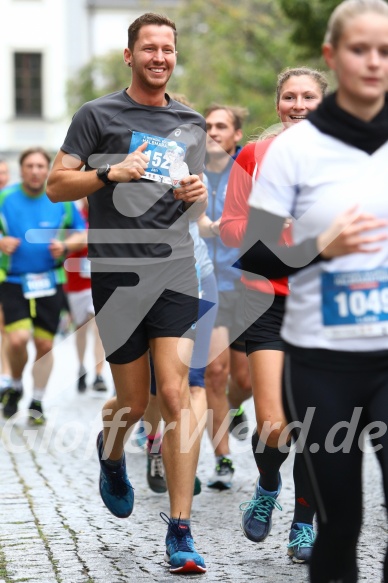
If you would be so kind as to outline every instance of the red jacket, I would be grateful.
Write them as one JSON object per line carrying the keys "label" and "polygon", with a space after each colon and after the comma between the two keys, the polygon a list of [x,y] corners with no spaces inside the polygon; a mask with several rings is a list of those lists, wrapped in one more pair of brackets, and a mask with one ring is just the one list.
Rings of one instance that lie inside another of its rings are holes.
{"label": "red jacket", "polygon": [[[244,237],[249,215],[249,207],[247,202],[253,186],[258,177],[261,164],[267,150],[274,138],[247,144],[241,151],[233,165],[229,178],[226,196],[220,226],[220,235],[224,244],[233,247],[240,247]],[[266,293],[274,293],[278,295],[288,295],[288,277],[277,280],[271,280],[272,287],[266,281],[246,279],[243,274],[241,280],[247,288],[257,290]],[[291,229],[285,229],[282,235],[282,243],[291,244]]]}
{"label": "red jacket", "polygon": [[[68,254],[68,258],[73,259],[73,268],[77,268],[77,271],[66,271],[67,278],[67,282],[64,287],[66,293],[83,291],[83,290],[91,288],[91,282],[90,273],[88,273],[88,267],[90,264],[87,259],[88,249],[87,244],[82,250]],[[88,214],[87,210],[83,209],[80,212],[87,223],[88,218]]]}

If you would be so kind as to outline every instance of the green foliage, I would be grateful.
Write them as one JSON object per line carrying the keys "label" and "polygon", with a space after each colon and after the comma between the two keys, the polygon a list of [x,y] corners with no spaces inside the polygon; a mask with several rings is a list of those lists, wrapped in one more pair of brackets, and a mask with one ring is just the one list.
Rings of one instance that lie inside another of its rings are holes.
{"label": "green foliage", "polygon": [[69,81],[67,89],[67,99],[69,110],[72,114],[84,103],[106,94],[113,92],[128,86],[130,83],[130,72],[123,62],[123,51],[113,51],[102,57],[96,57],[79,70],[77,77]]}
{"label": "green foliage", "polygon": [[296,50],[288,41],[289,27],[276,2],[269,0],[193,0],[189,6],[186,2],[177,17],[178,35],[178,68],[171,82],[170,88],[185,94],[199,111],[203,111],[210,103],[214,102],[245,106],[249,109],[250,114],[245,126],[246,136],[257,132],[258,128],[264,128],[277,122],[274,98],[277,74],[286,66],[293,66],[300,63],[296,61]]}
{"label": "green foliage", "polygon": [[314,57],[320,56],[321,47],[324,37],[328,20],[331,13],[336,6],[340,4],[341,0],[279,0],[282,9],[289,19],[293,21],[293,30],[290,37],[292,42],[299,47],[301,56]]}

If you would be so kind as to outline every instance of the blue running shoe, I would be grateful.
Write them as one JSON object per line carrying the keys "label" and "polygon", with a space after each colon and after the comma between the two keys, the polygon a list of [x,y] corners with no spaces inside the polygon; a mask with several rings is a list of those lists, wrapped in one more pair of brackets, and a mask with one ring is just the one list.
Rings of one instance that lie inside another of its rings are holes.
{"label": "blue running shoe", "polygon": [[160,516],[168,525],[168,529],[166,537],[166,548],[165,561],[170,563],[170,573],[205,573],[207,569],[203,559],[196,551],[194,545],[194,541],[189,526],[184,524],[173,522],[166,514],[161,512]]}
{"label": "blue running shoe", "polygon": [[289,537],[288,552],[288,556],[292,557],[292,560],[297,563],[310,563],[315,538],[315,534],[312,525],[303,523],[294,523],[292,526]]}
{"label": "blue running shoe", "polygon": [[142,449],[145,449],[147,444],[147,434],[146,429],[144,425],[143,419],[142,418],[139,422],[135,432],[135,441],[138,447]]}
{"label": "blue running shoe", "polygon": [[270,532],[272,527],[272,512],[275,507],[280,510],[283,510],[277,500],[280,493],[282,484],[280,474],[279,481],[278,490],[270,493],[259,486],[259,477],[256,482],[255,491],[253,498],[246,502],[241,503],[239,507],[242,512],[241,527],[246,537],[253,542],[260,542],[266,539]]}
{"label": "blue running shoe", "polygon": [[113,470],[107,467],[102,460],[103,448],[103,432],[98,433],[97,442],[97,450],[100,463],[100,472],[99,487],[101,497],[105,505],[112,514],[119,518],[126,518],[132,514],[134,503],[134,495],[133,488],[128,479],[126,471],[125,454],[122,464],[117,469]]}

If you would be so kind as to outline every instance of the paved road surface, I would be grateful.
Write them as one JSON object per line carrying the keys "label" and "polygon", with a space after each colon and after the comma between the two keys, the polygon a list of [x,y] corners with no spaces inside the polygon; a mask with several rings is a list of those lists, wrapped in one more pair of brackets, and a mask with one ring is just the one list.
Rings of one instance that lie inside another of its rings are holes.
{"label": "paved road surface", "polygon": [[[31,430],[23,416],[13,425],[0,420],[2,436],[0,451],[0,583],[117,583],[145,581],[165,582],[197,579],[206,582],[304,583],[308,581],[307,567],[293,564],[285,553],[292,513],[292,459],[287,461],[282,472],[283,488],[280,499],[283,511],[275,511],[272,534],[262,545],[254,545],[244,537],[240,528],[239,503],[251,498],[256,477],[256,470],[248,442],[232,441],[236,471],[233,490],[227,492],[216,492],[204,487],[202,493],[194,499],[192,528],[198,549],[204,556],[209,571],[204,575],[186,577],[170,574],[163,560],[166,526],[159,516],[160,511],[168,513],[168,496],[155,494],[148,489],[145,474],[146,461],[144,452],[132,444],[127,448],[134,452],[127,456],[128,473],[135,488],[135,506],[133,516],[124,520],[116,519],[104,508],[98,493],[98,465],[95,452],[95,436],[100,427],[100,411],[103,401],[93,395],[91,390],[80,396],[75,389],[77,368],[73,338],[69,337],[64,341],[57,341],[55,351],[55,367],[45,399],[48,421],[45,427]],[[374,455],[365,455],[365,521],[359,547],[360,581],[379,583],[387,534],[387,524],[379,474]],[[213,454],[206,436],[202,445],[198,474],[204,484],[213,467]],[[22,411],[29,402],[31,387],[26,376],[26,395],[21,404]],[[247,408],[253,427],[253,407],[250,401]]]}

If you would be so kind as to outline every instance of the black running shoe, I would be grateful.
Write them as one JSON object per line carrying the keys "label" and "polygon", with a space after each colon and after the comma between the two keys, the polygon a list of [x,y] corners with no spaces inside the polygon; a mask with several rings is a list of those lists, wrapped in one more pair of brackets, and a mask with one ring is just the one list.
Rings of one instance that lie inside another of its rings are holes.
{"label": "black running shoe", "polygon": [[201,481],[198,477],[196,474],[194,484],[193,496],[199,495],[201,493],[202,489],[202,485]]}
{"label": "black running shoe", "polygon": [[10,376],[6,375],[0,375],[0,405],[4,404],[3,403],[3,397],[8,389],[12,387],[12,379]]}
{"label": "black running shoe", "polygon": [[46,418],[43,414],[42,402],[36,399],[32,399],[29,407],[28,408],[29,422],[33,425],[42,425],[46,422]]}
{"label": "black running shoe", "polygon": [[247,439],[249,432],[248,420],[247,416],[244,411],[243,406],[239,406],[241,407],[234,413],[230,412],[230,419],[229,432],[237,439],[241,441]]}
{"label": "black running shoe", "polygon": [[152,454],[147,451],[147,481],[150,488],[153,492],[159,493],[163,493],[167,491],[167,484],[166,484],[164,467],[161,453]]}
{"label": "black running shoe", "polygon": [[6,393],[9,388],[9,387],[7,388],[0,388],[0,405],[3,405],[3,399]]}
{"label": "black running shoe", "polygon": [[107,387],[105,382],[102,376],[97,374],[93,384],[93,390],[97,392],[105,392],[107,391]]}
{"label": "black running shoe", "polygon": [[78,384],[77,389],[78,387],[78,392],[83,393],[85,392],[87,387],[86,380],[86,373],[80,375],[78,380]]}
{"label": "black running shoe", "polygon": [[41,401],[34,399],[30,402],[28,414],[29,414],[29,422],[34,425],[42,425],[44,424],[46,420],[43,413],[42,405]]}
{"label": "black running shoe", "polygon": [[3,405],[3,414],[5,418],[11,418],[17,412],[18,408],[18,403],[22,397],[24,391],[18,391],[12,388],[8,388],[5,392],[2,399]]}

